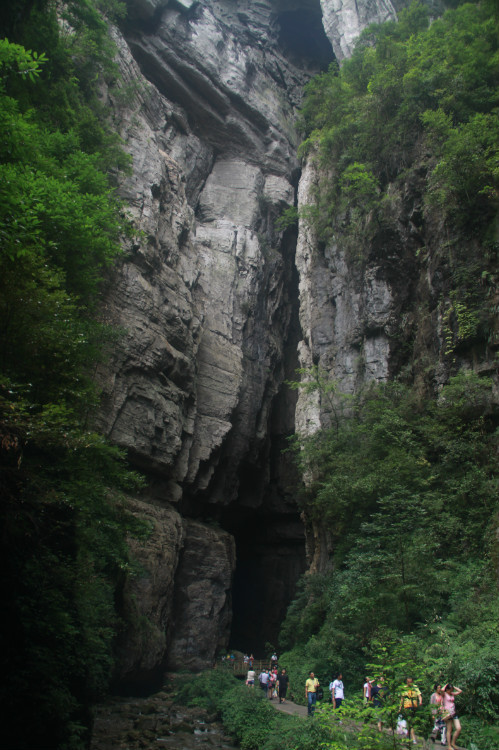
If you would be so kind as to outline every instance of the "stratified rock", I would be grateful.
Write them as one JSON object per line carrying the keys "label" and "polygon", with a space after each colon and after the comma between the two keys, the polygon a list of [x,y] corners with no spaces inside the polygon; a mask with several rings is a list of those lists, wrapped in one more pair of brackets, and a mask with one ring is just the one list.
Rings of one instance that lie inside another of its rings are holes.
{"label": "stratified rock", "polygon": [[[398,308],[395,304],[390,286],[378,262],[365,260],[361,263],[335,238],[325,246],[318,241],[313,227],[308,220],[301,220],[296,256],[296,263],[300,276],[300,319],[303,338],[299,345],[300,366],[309,372],[316,365],[334,381],[341,393],[352,393],[364,383],[386,381],[389,373],[390,338]],[[315,391],[311,393],[300,392],[296,414],[296,428],[303,434],[310,434],[328,423],[330,408],[327,395]],[[304,169],[300,183],[299,201],[301,205],[313,204],[318,175],[314,164],[311,160]],[[359,252],[369,254],[368,249],[359,248]]]}
{"label": "stratified rock", "polygon": [[182,520],[179,514],[171,508],[162,508],[147,502],[129,499],[127,504],[130,511],[148,525],[150,532],[145,540],[130,539],[130,550],[135,562],[135,571],[126,577],[121,593],[120,613],[127,627],[120,635],[117,648],[118,666],[115,679],[120,688],[134,691],[148,689],[162,680],[174,597],[174,580],[184,536]]}
{"label": "stratified rock", "polygon": [[235,546],[232,536],[221,530],[195,521],[185,520],[185,541],[176,577],[176,589],[173,624],[173,635],[168,652],[167,666],[173,670],[188,669],[197,670],[213,665],[218,649],[227,648],[231,621],[231,593],[232,577],[235,564]]}
{"label": "stratified rock", "polygon": [[[172,502],[186,517],[218,517],[254,558],[259,548],[248,543],[244,520],[257,513],[270,539],[285,539],[286,553],[267,558],[263,606],[283,612],[304,564],[304,534],[287,480],[287,462],[276,457],[294,426],[295,393],[284,390],[283,381],[294,376],[298,340],[302,365],[314,360],[317,346],[320,360],[331,365],[332,323],[344,328],[341,363],[345,384],[352,381],[359,346],[374,378],[386,377],[383,319],[389,314],[389,288],[372,273],[360,294],[348,288],[352,273],[340,257],[300,262],[303,336],[299,331],[297,278],[294,266],[295,232],[281,230],[276,222],[283,210],[294,205],[299,173],[295,124],[304,84],[316,73],[347,54],[354,34],[370,21],[392,16],[390,0],[367,0],[360,5],[317,0],[128,0],[129,18],[121,33],[115,31],[121,74],[119,90],[102,94],[133,160],[132,174],[118,185],[138,234],[126,242],[123,263],[109,283],[102,314],[122,335],[97,374],[103,397],[96,425],[127,453],[132,463],[146,473],[155,514],[161,504],[168,536],[157,559],[162,573],[148,573],[153,581],[164,577],[164,589],[155,593],[163,603],[160,612],[152,613],[147,586],[134,592],[137,607],[127,610],[137,632],[127,631],[120,672],[124,680],[158,673],[166,659],[170,632],[173,640],[169,663],[195,667],[208,663],[218,643],[225,643],[230,623],[230,582],[234,566],[232,537],[185,520],[188,534],[180,568],[176,571],[181,534],[177,515],[165,507]],[[219,566],[202,573],[211,546],[220,552]],[[141,616],[154,623],[149,646],[140,628]],[[259,561],[244,558],[252,571],[262,571]],[[366,322],[348,327],[349,312]],[[213,613],[209,640],[202,629]],[[172,581],[175,575],[175,612],[171,610]],[[307,311],[309,295],[321,300]],[[144,570],[155,570],[149,557]]]}

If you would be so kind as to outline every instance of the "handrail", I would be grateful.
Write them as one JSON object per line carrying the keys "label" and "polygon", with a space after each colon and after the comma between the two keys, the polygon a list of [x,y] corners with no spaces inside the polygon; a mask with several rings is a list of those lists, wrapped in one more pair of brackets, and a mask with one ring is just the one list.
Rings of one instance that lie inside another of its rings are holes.
{"label": "handrail", "polygon": [[[249,663],[245,663],[242,659],[236,659],[232,660],[227,657],[224,661],[218,660],[214,666],[218,669],[226,669],[231,671],[235,674],[244,675],[249,671],[250,667]],[[253,670],[258,674],[265,669],[271,669],[273,665],[270,659],[255,659],[253,662]]]}

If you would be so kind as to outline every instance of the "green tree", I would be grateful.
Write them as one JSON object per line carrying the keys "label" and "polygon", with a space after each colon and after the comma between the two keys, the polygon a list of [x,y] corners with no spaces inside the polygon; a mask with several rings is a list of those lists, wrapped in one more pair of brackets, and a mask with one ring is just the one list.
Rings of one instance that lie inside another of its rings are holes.
{"label": "green tree", "polygon": [[90,375],[105,342],[118,335],[95,320],[103,274],[120,258],[120,239],[130,227],[113,189],[109,171],[126,168],[128,160],[119,150],[119,140],[103,117],[94,88],[99,75],[116,75],[106,26],[92,2],[57,3],[66,23],[59,25],[54,2],[10,4],[12,40],[0,41],[0,125],[3,135],[0,150],[0,476],[4,622],[2,660],[4,721],[2,727],[4,745],[22,750],[82,750],[87,747],[92,703],[105,694],[114,669],[113,645],[119,623],[114,597],[117,584],[132,568],[126,541],[128,534],[144,534],[144,528],[126,511],[125,494],[140,489],[141,479],[128,469],[124,455],[86,427],[88,414],[97,396]]}
{"label": "green tree", "polygon": [[[412,647],[421,664],[432,670],[436,680],[456,679],[476,691],[460,662],[467,662],[475,675],[478,663],[492,665],[495,651],[487,635],[498,600],[494,585],[494,538],[497,514],[496,415],[489,381],[469,373],[452,378],[435,399],[423,399],[411,388],[395,383],[372,388],[353,402],[335,427],[297,442],[297,459],[310,482],[301,501],[305,516],[326,527],[333,543],[331,572],[318,576],[306,576],[282,628],[282,643],[292,651],[281,656],[296,674],[305,664],[312,664],[317,671],[341,669],[351,685],[361,679],[365,654],[382,629],[389,628],[398,638],[414,632]],[[499,709],[494,684],[496,672],[493,667],[479,709],[489,722]]]}

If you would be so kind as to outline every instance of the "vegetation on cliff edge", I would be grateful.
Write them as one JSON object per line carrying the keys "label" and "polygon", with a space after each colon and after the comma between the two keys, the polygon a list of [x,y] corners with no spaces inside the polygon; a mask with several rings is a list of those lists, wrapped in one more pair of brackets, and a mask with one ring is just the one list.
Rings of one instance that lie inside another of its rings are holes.
{"label": "vegetation on cliff edge", "polygon": [[1,10],[2,29],[9,37],[0,41],[0,305],[2,334],[0,338],[0,395],[2,579],[2,744],[15,750],[54,749],[76,750],[87,745],[91,703],[106,691],[113,666],[113,641],[118,624],[114,600],[115,584],[129,567],[126,534],[142,530],[124,509],[121,495],[139,486],[140,478],[128,470],[122,454],[86,426],[96,396],[91,372],[104,346],[117,335],[96,320],[95,313],[104,274],[120,255],[120,238],[131,230],[113,189],[112,175],[128,166],[128,160],[104,116],[97,94],[98,80],[116,76],[107,26],[91,0],[59,3],[40,0],[13,3]]}
{"label": "vegetation on cliff edge", "polygon": [[331,399],[331,428],[295,441],[297,462],[308,481],[300,502],[310,526],[320,527],[330,546],[330,570],[304,578],[282,628],[281,645],[289,650],[281,658],[295,679],[303,681],[310,668],[327,680],[341,668],[349,696],[359,691],[375,644],[379,638],[410,646],[412,663],[421,665],[426,675],[423,686],[428,700],[432,681],[453,682],[462,688],[463,744],[473,740],[481,750],[496,748],[499,711],[498,590],[498,415],[492,380],[459,370],[459,363],[491,353],[497,328],[497,229],[499,174],[499,53],[498,18],[494,3],[461,4],[430,23],[425,6],[416,3],[400,13],[399,22],[370,27],[363,33],[352,58],[309,83],[301,118],[306,139],[300,151],[318,162],[321,177],[314,203],[301,211],[325,244],[332,240],[346,248],[352,263],[362,267],[368,253],[408,253],[410,248],[388,243],[387,236],[397,236],[392,201],[416,185],[420,192],[422,215],[413,215],[421,241],[413,266],[423,274],[438,271],[440,299],[434,304],[445,305],[442,358],[450,378],[437,388],[427,361],[425,388],[414,386],[415,365],[409,350],[407,367],[400,381],[367,388],[353,399],[340,396],[330,374],[311,371],[305,389],[322,388],[322,400]]}

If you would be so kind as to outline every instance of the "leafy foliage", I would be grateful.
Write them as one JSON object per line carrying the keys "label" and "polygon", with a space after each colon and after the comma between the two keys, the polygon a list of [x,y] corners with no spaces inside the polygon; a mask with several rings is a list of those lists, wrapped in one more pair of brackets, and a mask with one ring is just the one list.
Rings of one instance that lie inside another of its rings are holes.
{"label": "leafy foliage", "polygon": [[[482,748],[492,748],[497,741],[493,728],[499,715],[497,655],[497,417],[490,380],[461,372],[431,396],[423,397],[418,389],[397,382],[367,389],[353,400],[346,400],[327,376],[315,368],[293,386],[315,394],[332,426],[308,438],[295,437],[296,460],[307,484],[300,501],[308,523],[325,529],[332,544],[331,570],[304,578],[281,630],[281,644],[290,650],[281,656],[293,678],[302,679],[308,668],[323,676],[342,670],[349,695],[358,691],[377,640],[384,634],[395,650],[409,648],[412,664],[423,668],[422,684],[427,700],[431,681],[456,682],[465,693],[463,743],[472,738]],[[308,86],[300,120],[306,138],[300,152],[317,161],[321,176],[313,205],[299,210],[325,242],[333,236],[356,262],[364,262],[367,253],[386,253],[386,238],[398,233],[391,215],[402,216],[392,205],[411,188],[421,209],[417,224],[424,246],[419,250],[438,277],[444,345],[442,355],[452,362],[460,351],[491,341],[496,323],[497,211],[499,150],[498,113],[498,12],[493,3],[461,3],[430,23],[426,7],[418,2],[400,12],[398,22],[369,27],[361,36],[351,59],[314,79]],[[412,252],[394,240],[389,253]],[[383,741],[373,735],[365,738],[366,747],[377,746]]]}
{"label": "leafy foliage", "polygon": [[91,703],[104,694],[113,671],[113,643],[118,623],[114,599],[116,583],[130,567],[126,537],[145,533],[143,528],[126,510],[122,496],[141,487],[141,479],[127,468],[123,454],[85,426],[88,414],[97,396],[90,376],[104,344],[118,335],[98,322],[94,315],[104,273],[120,256],[120,237],[130,229],[121,205],[115,198],[110,172],[126,168],[128,162],[101,111],[95,90],[98,77],[116,75],[106,25],[91,1],[59,3],[60,23],[53,2],[12,4],[6,23],[12,37],[0,41],[0,125],[3,135],[0,152],[0,306],[2,333],[0,340],[0,472],[4,624],[3,674],[4,742],[8,747],[77,750],[87,746]]}
{"label": "leafy foliage", "polygon": [[360,37],[353,55],[340,70],[335,66],[309,83],[300,121],[306,138],[301,147],[301,154],[315,152],[327,175],[316,196],[318,214],[314,224],[325,239],[335,231],[350,236],[360,224],[364,236],[386,222],[385,202],[388,186],[412,169],[426,168],[430,177],[425,197],[429,205],[434,205],[452,222],[458,221],[463,232],[486,235],[497,208],[498,175],[497,168],[499,142],[497,128],[499,50],[496,15],[489,4],[463,4],[429,24],[427,8],[419,2],[399,13],[399,21],[368,27]]}
{"label": "leafy foliage", "polygon": [[250,689],[224,670],[214,670],[186,680],[186,684],[177,692],[176,699],[178,703],[202,707],[221,718],[227,731],[234,737],[240,747],[247,750],[313,750],[329,738],[331,732],[329,728],[323,728],[318,724],[310,725],[305,719],[281,714],[264,697],[260,688]]}
{"label": "leafy foliage", "polygon": [[[495,536],[497,513],[497,419],[491,396],[491,383],[468,372],[451,379],[436,399],[421,400],[410,387],[395,383],[372,388],[356,399],[334,427],[297,442],[297,461],[310,482],[302,501],[307,518],[327,527],[334,545],[332,573],[304,577],[300,594],[290,608],[280,636],[283,644],[293,649],[281,657],[294,678],[309,669],[325,675],[341,670],[349,684],[358,686],[371,645],[383,630],[412,639],[411,649],[436,680],[455,681],[467,694],[466,709],[488,722],[496,720],[499,708],[495,641],[488,636],[497,632],[496,610],[499,603],[494,585]],[[480,663],[486,676],[490,664],[491,674],[478,685],[474,680],[480,669]]]}

